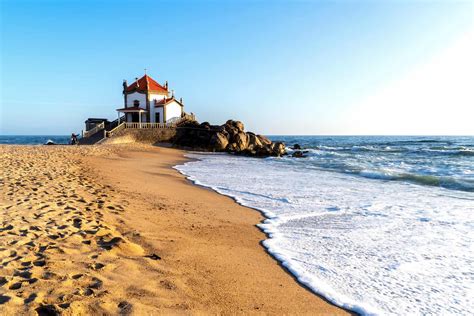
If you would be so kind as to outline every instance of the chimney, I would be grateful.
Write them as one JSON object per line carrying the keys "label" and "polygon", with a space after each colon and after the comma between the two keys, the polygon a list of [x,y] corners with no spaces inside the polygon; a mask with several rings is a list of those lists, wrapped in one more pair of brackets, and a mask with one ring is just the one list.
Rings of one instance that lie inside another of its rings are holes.
{"label": "chimney", "polygon": [[183,100],[181,96],[180,101],[180,103],[183,104]]}
{"label": "chimney", "polygon": [[123,80],[123,93],[125,93],[127,86],[128,86],[127,81],[128,80]]}
{"label": "chimney", "polygon": [[139,85],[138,78],[134,78],[136,79],[136,87],[139,88]]}
{"label": "chimney", "polygon": [[168,87],[168,81],[166,81],[165,84],[165,88],[167,91]]}
{"label": "chimney", "polygon": [[172,96],[170,97],[174,98],[174,90],[171,90],[172,94]]}

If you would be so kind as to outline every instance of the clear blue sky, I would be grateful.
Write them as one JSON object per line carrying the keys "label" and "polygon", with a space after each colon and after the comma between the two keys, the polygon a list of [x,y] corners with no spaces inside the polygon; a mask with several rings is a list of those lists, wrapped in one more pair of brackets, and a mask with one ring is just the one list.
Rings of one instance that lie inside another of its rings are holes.
{"label": "clear blue sky", "polygon": [[116,118],[115,108],[122,107],[122,79],[132,80],[148,68],[148,74],[160,82],[168,81],[178,97],[183,97],[186,111],[196,113],[200,121],[221,123],[230,118],[242,120],[248,129],[267,134],[474,134],[473,61],[473,1],[149,1],[58,1],[43,1],[1,0],[1,57],[0,134],[67,134],[80,131],[87,117]]}

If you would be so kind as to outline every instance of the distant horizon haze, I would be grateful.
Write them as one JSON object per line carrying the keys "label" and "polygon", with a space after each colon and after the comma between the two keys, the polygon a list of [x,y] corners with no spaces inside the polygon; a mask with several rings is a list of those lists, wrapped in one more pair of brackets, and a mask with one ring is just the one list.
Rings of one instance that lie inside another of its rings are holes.
{"label": "distant horizon haze", "polygon": [[177,98],[183,97],[186,112],[194,112],[200,121],[222,124],[228,119],[242,120],[247,130],[266,135],[296,135],[359,136],[386,135],[401,136],[474,135],[474,3],[470,1],[389,1],[385,2],[363,1],[174,1],[61,1],[4,0],[0,4],[0,135],[65,135],[82,130],[86,119],[92,117],[117,118],[116,109],[123,107],[122,80],[130,82],[146,73],[161,83],[168,81]]}

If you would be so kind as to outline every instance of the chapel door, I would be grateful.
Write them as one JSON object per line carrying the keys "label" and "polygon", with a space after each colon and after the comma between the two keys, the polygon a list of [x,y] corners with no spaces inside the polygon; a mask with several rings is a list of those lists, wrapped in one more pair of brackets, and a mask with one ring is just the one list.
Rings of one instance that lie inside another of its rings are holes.
{"label": "chapel door", "polygon": [[132,122],[139,122],[139,114],[137,113],[132,113]]}

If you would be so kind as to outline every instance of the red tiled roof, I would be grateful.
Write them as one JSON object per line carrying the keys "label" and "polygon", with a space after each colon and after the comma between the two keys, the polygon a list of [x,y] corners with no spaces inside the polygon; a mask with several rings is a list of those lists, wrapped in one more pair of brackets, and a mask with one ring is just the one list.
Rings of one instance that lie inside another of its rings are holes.
{"label": "red tiled roof", "polygon": [[165,94],[169,93],[168,92],[168,90],[153,79],[147,75],[144,75],[143,77],[138,80],[138,88],[137,85],[137,81],[136,81],[127,87],[125,91],[128,92],[133,92],[138,91],[140,92],[153,91]]}
{"label": "red tiled roof", "polygon": [[171,98],[166,98],[159,100],[155,100],[155,106],[158,106],[165,105],[173,101],[176,101],[178,104],[183,105],[180,102],[173,97]]}

